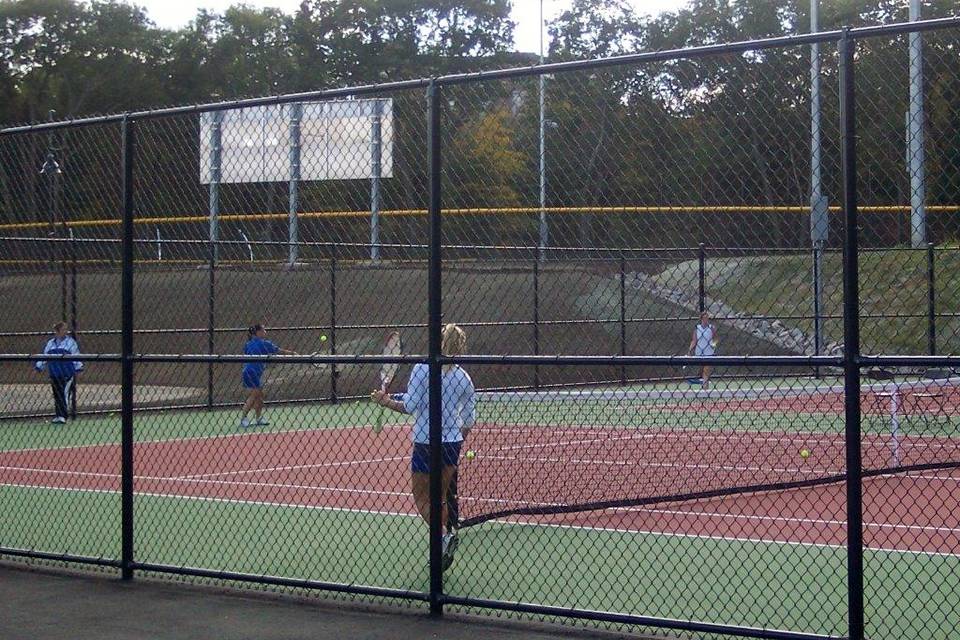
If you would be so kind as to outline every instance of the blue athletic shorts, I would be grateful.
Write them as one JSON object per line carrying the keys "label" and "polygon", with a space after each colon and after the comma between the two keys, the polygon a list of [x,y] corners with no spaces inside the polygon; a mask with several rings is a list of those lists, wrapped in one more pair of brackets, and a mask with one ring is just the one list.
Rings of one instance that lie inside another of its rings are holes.
{"label": "blue athletic shorts", "polygon": [[251,389],[260,389],[262,386],[261,376],[262,372],[256,370],[245,366],[242,373],[242,381],[244,388]]}
{"label": "blue athletic shorts", "polygon": [[[414,443],[411,459],[411,470],[415,473],[430,473],[430,456],[431,448],[429,444]],[[442,443],[442,459],[444,467],[451,466],[457,467],[463,441]]]}

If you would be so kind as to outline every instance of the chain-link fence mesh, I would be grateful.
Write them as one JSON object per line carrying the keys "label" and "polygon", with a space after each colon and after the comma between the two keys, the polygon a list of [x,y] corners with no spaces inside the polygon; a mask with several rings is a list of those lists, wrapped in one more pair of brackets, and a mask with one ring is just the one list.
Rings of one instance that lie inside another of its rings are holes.
{"label": "chain-link fence mesh", "polygon": [[[910,35],[894,31],[857,39],[855,133],[841,128],[842,52],[832,36],[820,44],[819,112],[812,107],[809,45],[768,46],[509,75],[443,79],[411,89],[154,114],[0,135],[0,264],[5,301],[0,316],[0,498],[0,550],[14,554],[65,558],[194,579],[329,589],[486,611],[584,619],[621,629],[787,637],[864,637],[852,590],[862,578],[866,638],[948,637],[955,626],[959,523],[956,344],[957,183],[956,31],[924,32],[922,74],[910,66]],[[857,176],[859,314],[843,284],[853,257],[845,233],[843,178]],[[856,134],[857,163],[843,165],[844,134]],[[431,209],[441,225],[441,246],[431,246]],[[460,331],[430,321],[435,305]],[[442,504],[440,530],[423,522]],[[133,307],[123,304],[123,282],[131,284]],[[122,158],[133,160],[126,192]]]}

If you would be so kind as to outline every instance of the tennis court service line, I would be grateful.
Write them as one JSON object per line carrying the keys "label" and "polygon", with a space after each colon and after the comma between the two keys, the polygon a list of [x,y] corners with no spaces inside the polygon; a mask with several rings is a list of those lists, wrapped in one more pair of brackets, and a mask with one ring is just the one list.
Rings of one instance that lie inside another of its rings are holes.
{"label": "tennis court service line", "polygon": [[[708,540],[717,542],[748,543],[759,545],[785,546],[831,550],[841,552],[846,550],[846,544],[837,544],[782,540],[773,540],[760,538],[729,536],[700,533],[682,533],[630,528],[626,529],[618,529],[606,527],[595,527],[583,525],[575,525],[521,521],[495,520],[490,522],[503,526],[535,527],[618,534],[625,534],[683,539]],[[905,549],[871,546],[864,551],[955,559],[960,558],[960,554],[944,552]]]}
{"label": "tennis court service line", "polygon": [[282,466],[228,471],[211,473],[173,476],[178,479],[197,479],[214,478],[226,476],[252,474],[269,472],[308,469],[333,468],[387,462],[391,462],[408,459],[410,457],[405,455],[370,459],[354,460],[311,464]]}
{"label": "tennis court service line", "polygon": [[[327,505],[316,505],[270,501],[250,500],[238,498],[227,498],[208,496],[197,496],[156,492],[149,492],[137,491],[136,496],[180,500],[219,503],[241,506],[262,506],[305,510],[310,511],[321,511],[355,513],[366,515],[389,516],[411,518],[420,518],[419,514],[414,511],[407,512],[365,509],[352,507],[342,507]],[[33,490],[96,494],[103,495],[120,495],[120,490],[92,488],[75,488],[33,484],[27,485],[5,485],[0,482],[0,487],[8,487]]]}
{"label": "tennis court service line", "polygon": [[639,460],[634,457],[617,460],[604,460],[569,458],[527,457],[523,458],[506,456],[485,455],[485,458],[522,464],[537,463],[562,464],[575,464],[619,467],[628,464],[632,467],[667,469],[710,470],[729,472],[747,472],[794,473],[818,475],[839,475],[844,473],[844,469],[839,469],[811,467],[793,467],[787,468],[742,466],[714,464],[672,463],[658,463]]}
{"label": "tennis court service line", "polygon": [[[619,508],[612,511],[619,511],[648,513],[656,515],[667,515],[748,521],[780,522],[806,525],[811,524],[833,526],[846,526],[847,520],[764,515],[758,514],[742,514],[708,511],[691,511],[648,508]],[[864,522],[864,527],[881,529],[908,530],[953,534],[960,534],[960,527],[925,525],[895,524],[887,522]]]}
{"label": "tennis court service line", "polygon": [[[372,430],[372,425],[358,425],[360,426],[311,428],[301,429],[289,429],[270,431],[249,431],[223,434],[164,438],[149,440],[135,440],[135,446],[151,444],[162,444],[188,442],[213,441],[237,438],[259,438],[297,434],[326,433],[324,432],[341,433],[349,431],[359,431],[363,432]],[[121,446],[119,442],[108,442],[104,443],[92,443],[62,446],[20,448],[16,449],[0,449],[0,455],[17,453],[52,452],[113,447]],[[396,425],[402,427],[406,425]]]}

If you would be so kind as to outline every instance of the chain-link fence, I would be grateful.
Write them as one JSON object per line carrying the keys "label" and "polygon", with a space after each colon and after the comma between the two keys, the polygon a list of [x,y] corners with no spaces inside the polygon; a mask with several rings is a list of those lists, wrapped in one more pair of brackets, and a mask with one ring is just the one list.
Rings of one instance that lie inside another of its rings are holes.
{"label": "chain-link fence", "polygon": [[[5,303],[0,311],[0,555],[99,565],[121,572],[339,593],[471,611],[576,620],[604,627],[696,637],[821,638],[949,638],[960,623],[960,454],[956,247],[960,79],[956,20],[944,20],[248,101],[4,130],[0,136],[0,265]],[[909,63],[915,37],[922,37],[922,65]],[[810,45],[819,46],[819,74],[810,75]]]}

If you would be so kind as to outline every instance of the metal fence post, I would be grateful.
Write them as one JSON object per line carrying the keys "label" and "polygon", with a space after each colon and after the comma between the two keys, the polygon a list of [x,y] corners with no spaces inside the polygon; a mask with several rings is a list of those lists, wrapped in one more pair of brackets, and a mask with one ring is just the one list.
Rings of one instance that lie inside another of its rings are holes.
{"label": "metal fence post", "polygon": [[[216,263],[217,251],[216,242],[211,239],[208,245],[209,249],[208,262],[208,298],[207,347],[208,355],[213,355],[215,350],[215,329],[216,289],[215,285],[216,277]],[[212,409],[214,401],[214,376],[213,372],[214,368],[213,362],[208,362],[207,367],[207,408]]]}
{"label": "metal fence post", "polygon": [[933,243],[928,243],[927,248],[927,272],[928,294],[928,349],[929,355],[933,356],[937,353],[936,340],[936,304],[935,281],[935,248]]}
{"label": "metal fence post", "polygon": [[431,615],[440,616],[443,612],[443,591],[441,546],[442,530],[441,514],[442,502],[441,466],[442,422],[441,387],[442,305],[441,280],[442,251],[441,214],[441,128],[440,105],[442,90],[435,80],[431,80],[427,91],[428,105],[429,210],[429,238],[430,250],[428,288],[429,308],[428,314],[429,394],[429,418],[430,464],[431,472],[429,480],[430,510],[429,535],[430,583],[429,596]]}
{"label": "metal fence post", "polygon": [[860,347],[859,318],[858,229],[856,155],[856,119],[854,54],[856,43],[846,28],[839,43],[840,61],[840,105],[842,149],[843,208],[845,224],[844,237],[844,358],[845,416],[847,524],[848,615],[848,636],[850,640],[864,640],[864,631],[862,508],[861,409],[860,404],[859,351]]}
{"label": "metal fence post", "polygon": [[705,309],[705,243],[699,243],[698,248],[698,309],[701,314]]}
{"label": "metal fence post", "polygon": [[[540,257],[538,253],[538,257],[533,262],[533,349],[534,355],[540,355],[539,317],[539,265]],[[540,386],[539,366],[534,364],[534,380],[533,384],[534,388],[538,390]]]}
{"label": "metal fence post", "polygon": [[[71,335],[76,342],[78,333],[78,313],[77,274],[77,261],[75,237],[72,229],[69,230],[70,274],[70,329]],[[71,405],[70,410],[71,416],[74,420],[77,415],[77,384],[75,379],[71,394]]]}
{"label": "metal fence post", "polygon": [[[337,272],[337,244],[332,244],[330,251],[330,324],[330,351],[331,355],[336,355],[337,350],[336,341],[336,336],[337,318],[336,314],[337,282],[336,276]],[[337,383],[338,371],[335,363],[331,363],[330,370],[330,381],[331,403],[337,403],[338,399]]]}
{"label": "metal fence post", "polygon": [[[814,324],[814,356],[820,356],[823,349],[823,326],[822,293],[823,289],[822,280],[823,242],[815,242],[813,248],[813,268]],[[817,379],[821,377],[820,367],[814,367],[814,374]]]}
{"label": "metal fence post", "polygon": [[[626,353],[626,270],[625,255],[621,249],[619,257],[619,307],[620,315],[619,319],[620,339],[620,355],[625,357]],[[620,375],[621,383],[626,383],[627,378],[625,365],[620,367]]]}
{"label": "metal fence post", "polygon": [[132,566],[134,559],[134,530],[133,491],[134,487],[133,450],[133,404],[134,364],[133,360],[134,316],[133,312],[134,244],[134,195],[133,174],[135,147],[135,122],[125,117],[122,122],[122,157],[121,161],[122,179],[122,270],[121,285],[122,307],[122,325],[121,426],[121,548],[122,578],[129,581],[133,576]]}

